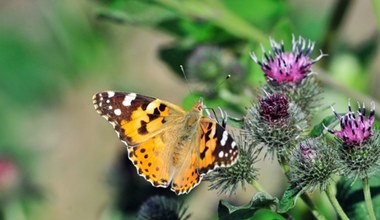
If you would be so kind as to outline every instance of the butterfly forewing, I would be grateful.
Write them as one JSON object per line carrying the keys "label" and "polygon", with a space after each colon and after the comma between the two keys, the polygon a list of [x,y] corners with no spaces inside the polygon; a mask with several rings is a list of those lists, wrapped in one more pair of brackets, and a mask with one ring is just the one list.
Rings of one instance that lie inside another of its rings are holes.
{"label": "butterfly forewing", "polygon": [[128,93],[108,91],[106,92],[97,93],[93,98],[94,105],[99,114],[108,120],[114,127],[121,140],[129,146],[134,146],[146,141],[160,133],[165,127],[167,121],[167,117],[181,117],[185,112],[179,108],[172,108],[170,103],[154,98],[140,95],[133,93]]}

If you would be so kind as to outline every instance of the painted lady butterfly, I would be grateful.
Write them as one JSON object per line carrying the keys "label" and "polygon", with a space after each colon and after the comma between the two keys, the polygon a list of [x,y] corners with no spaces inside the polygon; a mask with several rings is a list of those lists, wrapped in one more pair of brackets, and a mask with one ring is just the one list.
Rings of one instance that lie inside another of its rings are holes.
{"label": "painted lady butterfly", "polygon": [[178,106],[166,101],[133,93],[129,93],[108,91],[99,93],[93,96],[93,103],[97,112],[111,123],[122,142],[127,145],[130,159],[136,167],[139,174],[156,187],[167,187],[171,182],[171,190],[178,194],[187,193],[201,182],[202,176],[218,167],[228,167],[235,163],[238,157],[238,149],[235,142],[225,129],[212,118],[201,115],[204,107],[202,100],[198,101],[191,110],[186,112]]}

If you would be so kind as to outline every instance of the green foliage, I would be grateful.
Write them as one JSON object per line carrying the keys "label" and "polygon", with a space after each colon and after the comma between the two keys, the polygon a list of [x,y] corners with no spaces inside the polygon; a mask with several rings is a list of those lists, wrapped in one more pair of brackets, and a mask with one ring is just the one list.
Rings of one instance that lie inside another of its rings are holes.
{"label": "green foliage", "polygon": [[[336,196],[340,204],[344,204],[343,208],[351,220],[352,219],[368,219],[368,214],[364,199],[362,182],[359,180],[353,181],[349,179],[345,178],[341,178],[337,184],[337,194]],[[376,175],[370,179],[369,183],[371,188],[372,200],[373,205],[375,213],[377,219],[380,218],[380,177]]]}
{"label": "green foliage", "polygon": [[299,197],[303,192],[302,188],[292,186],[290,184],[284,193],[279,203],[278,212],[281,213],[286,213],[296,205],[297,200]]}
{"label": "green foliage", "polygon": [[318,137],[322,135],[325,130],[325,127],[329,127],[329,126],[337,121],[337,119],[335,115],[331,115],[326,117],[320,123],[316,125],[315,125],[309,134],[310,137]]}
{"label": "green foliage", "polygon": [[[265,193],[260,192],[255,194],[255,195],[248,204],[241,206],[236,206],[232,205],[226,201],[222,199],[219,203],[218,210],[218,215],[220,220],[246,219],[248,219],[253,216],[256,212],[262,209],[267,209],[273,206],[277,205],[278,201],[277,198],[275,198]],[[276,214],[272,212],[271,212],[270,216],[280,216]]]}

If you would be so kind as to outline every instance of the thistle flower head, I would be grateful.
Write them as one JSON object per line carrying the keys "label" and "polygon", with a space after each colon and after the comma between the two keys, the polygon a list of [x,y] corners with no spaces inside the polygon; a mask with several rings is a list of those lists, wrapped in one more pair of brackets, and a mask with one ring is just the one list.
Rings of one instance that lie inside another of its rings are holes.
{"label": "thistle flower head", "polygon": [[184,208],[183,203],[178,203],[175,199],[162,196],[153,196],[143,203],[138,212],[137,217],[138,220],[161,220],[165,219],[178,220],[186,220],[190,218],[190,214],[187,214],[187,208]]}
{"label": "thistle flower head", "polygon": [[348,105],[348,113],[342,116],[337,113],[336,112],[332,106],[333,111],[340,123],[341,130],[328,130],[333,134],[344,142],[344,144],[348,146],[354,145],[359,146],[369,138],[372,134],[372,126],[374,122],[375,116],[374,117],[375,111],[375,107],[373,101],[371,104],[371,109],[368,117],[366,117],[366,109],[364,103],[361,107],[358,103],[358,109],[356,115],[352,110],[350,103]]}
{"label": "thistle flower head", "polygon": [[274,94],[260,99],[259,104],[260,105],[259,112],[262,117],[269,122],[275,122],[285,120],[287,119],[289,115],[288,110],[289,106],[288,99],[285,95],[281,94]]}
{"label": "thistle flower head", "polygon": [[380,133],[372,128],[374,121],[375,106],[371,102],[371,109],[367,118],[366,113],[366,109],[363,103],[363,106],[358,105],[358,109],[356,115],[352,110],[350,104],[348,105],[349,112],[343,115],[339,115],[333,108],[334,115],[339,119],[341,130],[329,129],[327,130],[336,136],[338,141],[337,143],[339,150],[339,157],[341,165],[342,175],[355,179],[356,177],[364,178],[374,174],[380,167]]}
{"label": "thistle flower head", "polygon": [[250,183],[257,178],[257,170],[254,166],[257,161],[258,152],[252,144],[247,142],[241,137],[237,139],[240,152],[238,160],[232,167],[226,168],[216,170],[205,177],[205,179],[211,182],[209,188],[209,189],[213,190],[217,190],[221,193],[228,194],[230,195],[234,193],[238,186],[242,186],[243,190],[245,187],[245,182]]}
{"label": "thistle flower head", "polygon": [[226,68],[222,60],[222,55],[221,51],[218,47],[209,45],[204,45],[196,48],[190,56],[187,61],[187,65],[189,76],[191,79],[204,82],[215,82],[221,75],[221,73],[224,73]]}
{"label": "thistle flower head", "polygon": [[320,60],[324,55],[322,53],[315,59],[310,58],[311,53],[313,52],[315,43],[309,40],[308,41],[299,36],[297,41],[293,34],[292,45],[291,52],[285,52],[284,42],[279,43],[270,38],[270,43],[272,51],[267,52],[263,47],[264,60],[260,61],[254,53],[251,53],[251,57],[256,63],[260,65],[265,74],[266,78],[268,82],[278,84],[295,83],[299,83],[305,78],[312,73],[311,66],[316,62]]}
{"label": "thistle flower head", "polygon": [[307,126],[306,116],[297,105],[292,102],[289,102],[287,98],[284,94],[267,94],[267,96],[260,98],[259,103],[254,105],[248,109],[247,115],[245,117],[244,128],[247,138],[258,146],[260,150],[266,147],[270,155],[273,156],[277,153],[277,156],[286,156],[290,153],[296,142],[304,132]]}
{"label": "thistle flower head", "polygon": [[331,180],[332,175],[337,172],[338,168],[338,163],[336,159],[336,151],[325,144],[322,139],[308,139],[299,143],[297,147],[293,151],[291,155],[289,164],[291,168],[290,173],[290,181],[292,185],[308,191],[312,191],[319,187],[323,191]]}

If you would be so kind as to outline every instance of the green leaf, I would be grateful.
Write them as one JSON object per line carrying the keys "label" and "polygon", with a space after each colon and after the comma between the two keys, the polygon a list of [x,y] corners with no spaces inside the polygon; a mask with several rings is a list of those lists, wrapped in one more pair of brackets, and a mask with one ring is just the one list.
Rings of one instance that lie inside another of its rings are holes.
{"label": "green leaf", "polygon": [[[365,204],[364,197],[361,180],[358,180],[353,183],[352,180],[345,178],[341,178],[337,185],[337,192],[336,196],[339,202],[350,219],[368,219],[368,213]],[[375,213],[377,219],[380,219],[380,179],[379,175],[371,177],[369,182],[371,189],[371,193],[373,205]]]}
{"label": "green leaf", "polygon": [[323,132],[325,128],[323,127],[325,126],[327,127],[336,121],[337,119],[335,115],[330,115],[332,116],[328,116],[323,119],[322,122],[314,126],[312,130],[309,134],[310,137],[319,137]]}
{"label": "green leaf", "polygon": [[125,0],[121,1],[117,0],[114,1],[105,8],[99,9],[97,13],[96,13],[99,19],[107,19],[119,23],[125,23],[145,25],[149,25],[153,26],[165,21],[172,19],[177,18],[178,15],[174,12],[164,7],[158,5],[152,2],[145,1]]}
{"label": "green leaf", "polygon": [[288,7],[285,1],[277,0],[269,0],[265,1],[257,0],[238,0],[240,1],[223,0],[224,5],[233,13],[236,15],[252,24],[256,25],[260,28],[265,29],[273,26],[273,24],[279,20],[283,19],[287,15],[288,11]]}
{"label": "green leaf", "polygon": [[219,202],[218,211],[218,216],[220,220],[246,219],[251,217],[259,210],[265,208],[269,208],[272,206],[276,206],[278,203],[278,199],[266,193],[260,192],[259,192],[255,194],[255,195],[249,203],[245,205],[241,206],[237,206],[231,205],[228,201],[222,200]]}
{"label": "green leaf", "polygon": [[303,190],[292,186],[289,186],[285,192],[281,200],[280,201],[278,211],[280,213],[284,213],[288,211],[290,209],[294,207],[298,198],[303,192]]}
{"label": "green leaf", "polygon": [[279,214],[272,211],[268,209],[261,209],[256,212],[255,213],[249,220],[286,220],[286,218],[285,218]]}

